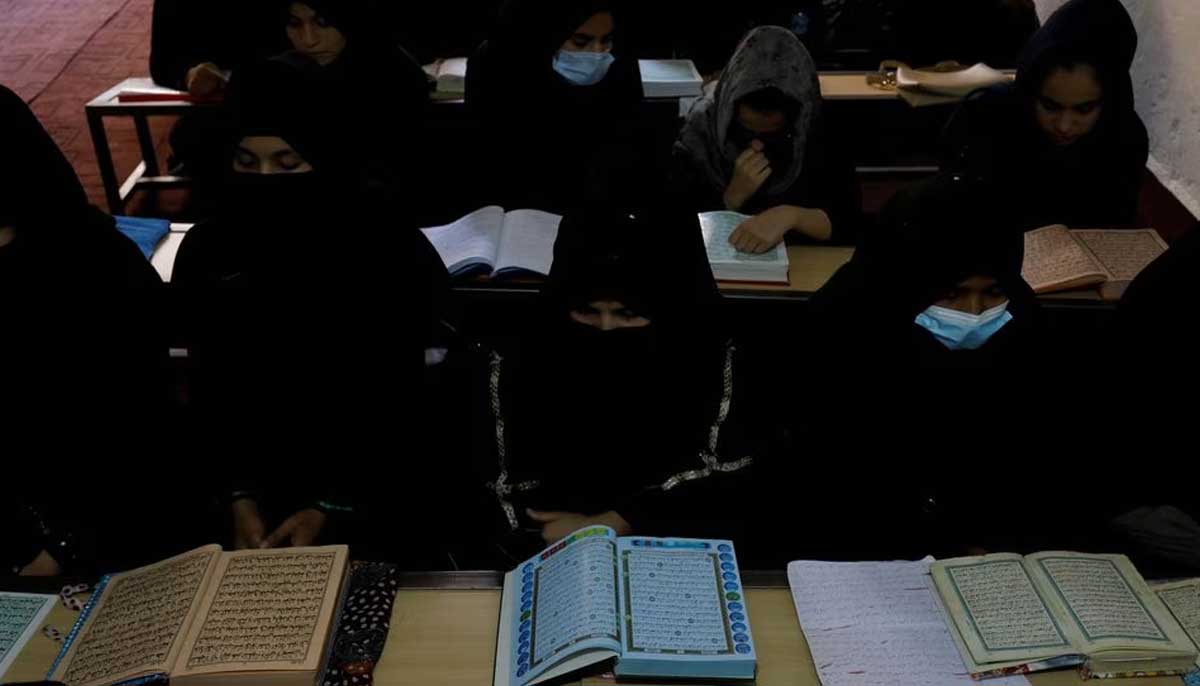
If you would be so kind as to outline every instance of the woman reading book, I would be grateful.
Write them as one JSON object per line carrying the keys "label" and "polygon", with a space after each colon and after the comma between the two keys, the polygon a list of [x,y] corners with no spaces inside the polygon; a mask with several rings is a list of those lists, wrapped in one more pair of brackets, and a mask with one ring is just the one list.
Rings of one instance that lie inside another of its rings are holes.
{"label": "woman reading book", "polygon": [[418,351],[430,332],[426,316],[397,321],[384,315],[392,308],[403,257],[412,254],[409,231],[373,232],[369,250],[337,232],[344,228],[374,226],[377,218],[346,172],[344,131],[326,126],[319,92],[289,65],[271,62],[244,73],[246,90],[231,94],[232,118],[227,149],[226,202],[220,214],[190,230],[176,260],[174,284],[186,298],[189,346],[196,369],[192,386],[198,453],[216,474],[233,520],[237,547],[304,545],[323,539],[371,543],[361,526],[369,507],[386,501],[374,497],[423,480],[420,466],[391,465],[368,479],[357,478],[352,460],[375,454],[406,431],[403,395],[390,390],[404,388],[399,363],[411,371],[418,359],[397,351]]}
{"label": "woman reading book", "polygon": [[480,123],[477,156],[481,197],[474,207],[493,203],[511,209],[539,209],[562,215],[586,190],[582,177],[597,154],[607,154],[617,146],[648,154],[635,140],[637,107],[643,96],[637,61],[621,51],[622,16],[609,0],[511,0],[503,6],[497,30],[469,61],[465,99]]}
{"label": "woman reading book", "polygon": [[519,351],[480,360],[475,454],[483,521],[491,522],[489,543],[518,559],[588,524],[606,524],[625,534],[732,535],[739,533],[748,511],[720,504],[747,487],[755,462],[766,459],[771,432],[750,433],[746,424],[766,416],[751,409],[745,390],[744,364],[721,330],[715,284],[700,242],[695,216],[593,209],[567,215],[556,241],[554,267],[541,298],[536,326],[522,339]]}
{"label": "woman reading book", "polygon": [[[1040,421],[1034,408],[1052,395],[1038,393],[1038,359],[1060,361],[1044,344],[1041,316],[1030,289],[1021,278],[1023,243],[1019,233],[974,211],[981,198],[963,181],[942,176],[900,192],[884,210],[879,231],[868,236],[854,258],[813,298],[813,346],[808,356],[823,363],[804,377],[818,401],[801,413],[808,421],[814,451],[846,451],[846,436],[854,436],[855,454],[888,455],[900,444],[917,451],[912,459],[872,461],[876,472],[861,495],[875,513],[850,519],[861,535],[843,535],[845,541],[870,541],[860,553],[868,557],[926,554],[935,549],[961,553],[966,544],[997,545],[988,522],[963,515],[961,508],[980,499],[967,474],[977,473],[975,466],[954,467],[956,459],[970,460],[971,465],[1015,464],[1027,436]],[[1031,528],[1013,525],[1006,529],[1029,535],[1044,528],[1038,523]],[[829,478],[863,481],[850,472]],[[891,518],[878,518],[880,511],[893,513]],[[1022,407],[1019,420],[1013,414],[1013,407]]]}
{"label": "woman reading book", "polygon": [[[343,112],[341,118],[330,122],[330,126],[342,127],[349,134],[364,176],[372,184],[382,188],[397,185],[404,169],[424,168],[427,155],[418,145],[420,136],[395,134],[425,127],[429,102],[429,84],[426,76],[414,59],[394,41],[390,15],[370,0],[311,0],[288,3],[278,17],[281,31],[285,31],[293,49],[278,58],[301,69],[325,97],[337,101],[337,108],[328,108],[330,113]],[[406,187],[402,191],[414,198],[425,196]],[[406,179],[402,185],[412,184],[416,179]]]}
{"label": "woman reading book", "polygon": [[726,210],[752,215],[731,238],[734,245],[745,252],[761,253],[771,250],[790,233],[815,242],[853,243],[859,211],[858,185],[852,167],[837,157],[837,148],[822,112],[823,102],[814,61],[793,33],[779,27],[763,27],[750,32],[740,45],[715,92],[701,100],[691,112],[673,152],[671,187],[684,207],[695,212]]}
{"label": "woman reading book", "polygon": [[1013,198],[988,210],[1012,212],[1015,223],[1026,231],[1058,223],[1075,228],[1131,228],[1136,220],[1138,196],[1148,155],[1148,133],[1136,111],[1130,71],[1139,40],[1133,22],[1120,0],[1072,0],[1057,11],[1028,43],[1020,58],[1015,84],[1001,85],[971,95],[945,130],[943,169],[994,183],[998,197]]}

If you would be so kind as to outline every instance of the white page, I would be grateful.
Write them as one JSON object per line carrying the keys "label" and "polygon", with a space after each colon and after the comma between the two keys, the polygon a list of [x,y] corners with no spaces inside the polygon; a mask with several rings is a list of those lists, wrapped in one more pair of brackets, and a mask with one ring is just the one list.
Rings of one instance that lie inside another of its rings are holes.
{"label": "white page", "polygon": [[[971,679],[939,608],[928,580],[929,560],[916,562],[870,562],[858,563],[792,562],[787,569],[798,616],[823,686],[861,686],[865,684],[886,684],[890,686],[966,686],[978,683]],[[1029,682],[1022,676],[988,679],[986,683],[998,686],[1028,686]]]}
{"label": "white page", "polygon": [[691,60],[640,60],[639,65],[642,77],[644,82],[695,83],[699,89],[702,82],[702,78]]}
{"label": "white page", "polygon": [[188,232],[192,228],[193,224],[171,223],[170,232],[160,241],[150,259],[151,263],[165,283],[170,283],[173,277],[173,271],[178,252]]}
{"label": "white page", "polygon": [[469,264],[484,264],[491,268],[495,266],[504,220],[504,210],[496,206],[489,206],[476,211],[449,225],[422,229],[422,231],[442,258],[448,270],[453,274],[457,270]]}
{"label": "white page", "polygon": [[438,68],[438,80],[460,81],[465,81],[466,77],[468,62],[468,58],[462,57],[460,58],[450,58],[443,61]]}
{"label": "white page", "polygon": [[703,83],[702,77],[691,60],[639,60],[639,67],[646,97],[694,97],[702,95]]}
{"label": "white page", "polygon": [[[1200,649],[1200,578],[1187,581],[1167,584],[1154,587],[1154,591],[1161,601],[1166,605],[1196,646]],[[1200,679],[1200,672],[1193,672],[1196,679]],[[1200,668],[1200,656],[1196,663]]]}
{"label": "white page", "polygon": [[975,90],[988,87],[1008,81],[1009,77],[983,63],[979,63],[967,69],[953,72],[938,72],[918,70],[903,66],[897,71],[897,83],[902,88],[913,88],[918,87],[934,93],[958,97],[965,96]]}
{"label": "white page", "polygon": [[507,214],[503,221],[502,237],[498,247],[495,268],[497,272],[507,269],[523,269],[547,276],[552,268],[554,247],[562,217],[557,215],[537,210],[515,210]]}
{"label": "white page", "polygon": [[36,635],[56,602],[57,596],[49,595],[0,592],[0,679],[5,674],[31,639]]}

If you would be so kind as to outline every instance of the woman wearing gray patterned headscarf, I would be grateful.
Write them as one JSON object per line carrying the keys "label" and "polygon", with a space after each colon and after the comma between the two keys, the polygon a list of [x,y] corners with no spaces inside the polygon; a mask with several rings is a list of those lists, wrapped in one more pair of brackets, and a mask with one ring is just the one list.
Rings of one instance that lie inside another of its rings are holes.
{"label": "woman wearing gray patterned headscarf", "polygon": [[753,216],[733,234],[734,245],[745,252],[764,252],[779,244],[790,231],[819,242],[852,242],[860,204],[854,168],[833,159],[822,119],[822,100],[816,67],[809,53],[791,31],[771,26],[752,30],[741,42],[715,91],[696,103],[673,150],[672,186],[685,205],[696,212],[730,210]]}

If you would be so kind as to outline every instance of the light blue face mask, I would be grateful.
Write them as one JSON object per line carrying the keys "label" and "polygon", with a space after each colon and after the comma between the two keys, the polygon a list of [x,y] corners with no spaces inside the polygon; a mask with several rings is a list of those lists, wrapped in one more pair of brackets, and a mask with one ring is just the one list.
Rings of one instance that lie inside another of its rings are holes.
{"label": "light blue face mask", "polygon": [[582,52],[559,50],[553,61],[553,67],[555,71],[573,85],[582,86],[595,85],[604,79],[615,60],[613,54],[606,52]]}
{"label": "light blue face mask", "polygon": [[927,330],[949,350],[977,350],[987,343],[994,335],[1013,319],[1006,303],[976,315],[934,305],[916,317],[916,324]]}

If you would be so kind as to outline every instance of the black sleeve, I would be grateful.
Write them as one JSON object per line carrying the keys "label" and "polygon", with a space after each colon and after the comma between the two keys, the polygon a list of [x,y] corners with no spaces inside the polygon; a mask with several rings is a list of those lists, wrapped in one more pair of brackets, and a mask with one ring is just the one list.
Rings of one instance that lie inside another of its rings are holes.
{"label": "black sleeve", "polygon": [[188,8],[201,4],[185,0],[155,0],[153,11],[151,38],[150,73],[155,83],[161,86],[183,90],[186,86],[187,71],[203,60],[198,60],[192,36],[196,27],[193,14]]}
{"label": "black sleeve", "polygon": [[[855,166],[839,138],[822,136],[817,146],[815,165],[807,174],[815,174],[813,189],[813,199],[816,207],[825,211],[829,217],[832,228],[830,243],[836,245],[855,245],[862,220],[862,205],[861,188]],[[826,127],[825,131],[831,131],[833,127]]]}
{"label": "black sleeve", "polygon": [[[614,507],[638,533],[650,535],[722,538],[742,538],[751,514],[751,509],[714,508],[714,503],[726,503],[736,498],[744,503],[762,474],[767,473],[784,443],[778,411],[761,381],[767,378],[754,369],[749,357],[735,350],[732,354],[731,383],[712,398],[711,411],[690,435],[702,438],[706,445],[689,446],[680,460],[671,465],[670,473],[657,474],[653,483],[633,493]],[[718,439],[714,465],[703,457],[721,406],[728,400],[727,414],[718,427]]]}
{"label": "black sleeve", "polygon": [[197,0],[155,0],[151,35],[151,75],[156,84],[184,90],[188,70],[201,63],[210,62],[225,70],[235,70],[256,59],[265,59],[290,49],[277,2],[201,2]]}
{"label": "black sleeve", "polygon": [[1110,179],[1112,186],[1111,191],[1106,195],[1110,198],[1111,206],[1110,214],[1113,225],[1125,228],[1135,227],[1138,217],[1138,209],[1141,190],[1144,184],[1149,153],[1149,137],[1144,125],[1139,119],[1126,137],[1128,147],[1124,156]]}
{"label": "black sleeve", "polygon": [[701,175],[689,153],[677,144],[672,150],[667,185],[669,197],[675,205],[689,212],[697,212],[722,211],[726,209],[722,191],[718,191]]}

